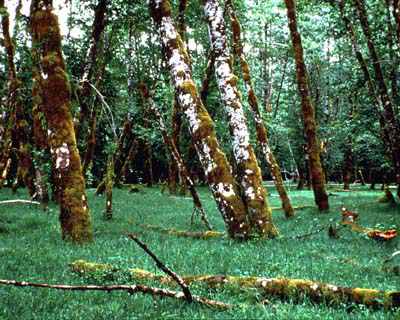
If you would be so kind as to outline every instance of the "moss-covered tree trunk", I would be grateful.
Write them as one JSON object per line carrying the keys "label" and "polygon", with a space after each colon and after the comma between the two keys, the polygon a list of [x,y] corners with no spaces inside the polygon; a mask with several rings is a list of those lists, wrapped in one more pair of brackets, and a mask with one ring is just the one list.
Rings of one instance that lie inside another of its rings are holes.
{"label": "moss-covered tree trunk", "polygon": [[112,219],[113,215],[112,205],[113,203],[112,197],[113,197],[114,174],[114,163],[113,156],[109,155],[107,163],[106,177],[105,179],[106,191],[105,189],[106,197],[106,206],[104,216],[105,219],[108,220]]}
{"label": "moss-covered tree trunk", "polygon": [[246,208],[244,203],[239,194],[239,190],[232,175],[230,166],[225,155],[220,148],[216,136],[213,122],[203,105],[200,98],[195,84],[192,78],[189,59],[184,45],[173,23],[171,16],[171,8],[168,0],[150,0],[150,6],[151,16],[158,27],[160,32],[166,60],[177,95],[180,104],[189,124],[189,130],[194,144],[215,200],[222,215],[228,230],[230,236],[236,238],[248,238],[250,229],[247,219]]}
{"label": "moss-covered tree trunk", "polygon": [[[86,122],[90,116],[90,101],[92,89],[90,85],[95,71],[100,42],[101,37],[105,28],[106,22],[106,13],[108,0],[99,0],[94,11],[94,18],[93,22],[89,48],[86,54],[85,60],[81,74],[81,86],[79,92],[79,98],[80,108],[79,119],[75,124],[76,138],[77,140],[82,137],[83,131],[82,131],[86,126]],[[84,167],[86,173],[87,166]]]}
{"label": "moss-covered tree trunk", "polygon": [[82,174],[80,159],[76,143],[72,117],[70,111],[70,88],[61,49],[61,39],[57,16],[53,12],[52,0],[33,0],[31,4],[30,26],[32,37],[32,46],[38,48],[41,72],[40,78],[41,96],[43,104],[43,110],[47,121],[49,134],[48,138],[53,158],[53,163],[60,186],[60,219],[63,239],[71,240],[80,243],[90,241],[92,237],[91,222],[85,189],[85,183]]}
{"label": "moss-covered tree trunk", "polygon": [[199,196],[195,187],[195,185],[180,154],[178,149],[169,135],[162,116],[155,105],[153,100],[148,90],[146,85],[140,82],[139,87],[140,94],[150,110],[154,114],[159,128],[162,134],[163,140],[167,147],[171,155],[172,160],[176,163],[182,182],[186,185],[192,197],[195,211],[198,211],[202,220],[210,231],[212,228],[207,218],[206,214],[204,210]]}
{"label": "moss-covered tree trunk", "polygon": [[376,50],[373,37],[370,28],[366,10],[364,0],[355,0],[355,4],[363,33],[367,41],[367,45],[375,76],[375,79],[379,96],[382,102],[383,110],[383,115],[387,129],[388,138],[389,138],[393,164],[398,188],[397,193],[398,197],[400,197],[400,124],[395,114],[392,101],[391,101],[385,81],[380,59]]}
{"label": "moss-covered tree trunk", "polygon": [[242,190],[242,196],[247,208],[252,231],[262,236],[273,237],[277,236],[277,230],[274,225],[272,219],[272,213],[267,200],[265,190],[262,184],[262,178],[255,154],[249,140],[249,133],[243,108],[237,85],[238,78],[234,74],[232,69],[231,60],[227,44],[226,31],[222,8],[217,0],[206,0],[204,3],[204,12],[208,23],[210,39],[213,51],[215,55],[215,74],[221,96],[228,119],[231,134],[236,173],[238,181]]}
{"label": "moss-covered tree trunk", "polygon": [[[30,196],[35,195],[34,172],[33,163],[31,153],[31,145],[29,139],[29,125],[24,114],[23,103],[21,99],[20,92],[22,83],[18,78],[14,62],[14,50],[15,52],[13,41],[10,35],[9,24],[9,18],[7,10],[4,4],[4,0],[0,0],[1,20],[4,41],[3,42],[7,57],[8,69],[8,111],[12,114],[11,119],[15,121],[15,122],[11,124],[17,151],[18,161],[18,168],[16,182],[19,178],[23,181],[29,192]],[[6,141],[11,138],[11,134],[6,134],[5,149],[5,153],[2,161],[0,167],[6,169],[10,152],[10,144]],[[7,176],[7,169],[3,175]],[[7,130],[12,130],[9,126]],[[18,182],[14,185],[18,186]]]}
{"label": "moss-covered tree trunk", "polygon": [[298,89],[301,99],[301,105],[307,144],[307,151],[309,158],[309,162],[311,174],[312,185],[315,201],[320,211],[328,210],[329,208],[328,196],[325,189],[325,185],[324,176],[321,163],[320,154],[320,146],[318,141],[316,120],[314,107],[311,100],[307,77],[307,72],[304,60],[303,49],[300,34],[297,27],[296,8],[294,0],[285,0],[291,38],[294,51]]}
{"label": "moss-covered tree trunk", "polygon": [[241,67],[243,79],[247,88],[248,94],[248,101],[251,108],[256,127],[257,139],[259,145],[269,166],[274,182],[275,186],[280,197],[283,209],[287,218],[291,217],[295,214],[285,187],[283,181],[279,165],[269,145],[267,133],[260,110],[257,97],[253,88],[251,76],[250,68],[243,50],[243,46],[241,38],[241,28],[240,23],[237,17],[231,0],[227,0],[226,2],[231,22],[233,37],[233,47],[236,58],[238,59]]}

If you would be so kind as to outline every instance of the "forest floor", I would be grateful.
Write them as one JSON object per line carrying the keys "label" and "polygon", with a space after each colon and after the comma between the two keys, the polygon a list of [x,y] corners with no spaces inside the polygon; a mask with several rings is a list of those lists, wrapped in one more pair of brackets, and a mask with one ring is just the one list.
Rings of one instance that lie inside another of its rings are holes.
{"label": "forest floor", "polygon": [[[312,231],[341,220],[341,206],[360,213],[360,224],[367,227],[393,228],[399,220],[400,211],[376,200],[383,194],[380,190],[372,191],[360,186],[354,187],[352,192],[339,192],[340,186],[332,185],[328,190],[335,195],[330,196],[331,210],[326,214],[319,213],[315,207],[298,210],[295,219],[285,220],[282,210],[273,210],[274,220],[280,231],[280,237],[274,240],[238,242],[223,238],[208,239],[204,240],[178,237],[147,229],[139,226],[145,224],[190,231],[190,218],[192,210],[191,198],[162,194],[159,187],[145,188],[140,193],[128,193],[128,189],[114,189],[114,218],[108,222],[103,219],[104,197],[95,197],[93,188],[87,191],[93,219],[95,242],[82,246],[77,246],[61,241],[58,218],[58,209],[54,204],[46,214],[37,206],[23,204],[9,205],[0,205],[0,278],[55,284],[86,284],[129,283],[125,273],[116,274],[110,279],[95,276],[83,277],[72,272],[68,264],[79,259],[101,263],[108,263],[121,269],[138,268],[159,273],[150,257],[125,235],[131,231],[150,247],[165,264],[180,275],[200,275],[204,274],[296,278],[314,280],[342,286],[392,290],[400,290],[400,276],[383,270],[383,261],[399,248],[400,241],[377,242],[347,228],[339,230],[340,239],[329,238],[326,228],[316,234]],[[400,311],[375,310],[362,306],[312,304],[308,299],[282,301],[276,297],[262,297],[258,291],[231,286],[211,289],[200,285],[191,285],[191,291],[195,294],[236,305],[232,310],[220,311],[167,298],[162,299],[138,294],[95,292],[68,292],[43,289],[0,286],[0,319],[211,319],[400,319]],[[200,188],[201,198],[210,219],[216,230],[224,231],[223,223],[210,194],[206,188]],[[313,192],[291,190],[290,195],[294,206],[313,205]],[[0,190],[0,200],[29,198],[23,189],[13,196],[9,190]],[[269,186],[270,202],[273,207],[280,207],[279,198],[273,188]],[[205,230],[197,218],[192,230]],[[157,282],[146,281],[146,285],[161,286]],[[268,304],[259,303],[268,298]]]}

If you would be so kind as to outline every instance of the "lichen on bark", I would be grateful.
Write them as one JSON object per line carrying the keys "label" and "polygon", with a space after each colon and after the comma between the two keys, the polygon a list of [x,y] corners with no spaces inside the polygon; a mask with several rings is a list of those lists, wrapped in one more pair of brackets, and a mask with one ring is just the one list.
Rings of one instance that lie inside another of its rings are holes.
{"label": "lichen on bark", "polygon": [[239,191],[235,181],[232,175],[230,166],[225,155],[221,150],[217,140],[213,123],[208,113],[204,107],[198,94],[197,89],[192,79],[190,67],[190,62],[184,45],[174,26],[171,16],[171,8],[168,0],[150,0],[150,10],[153,19],[158,26],[161,34],[162,41],[167,63],[178,98],[179,102],[188,121],[190,133],[209,185],[219,209],[223,217],[230,236],[236,238],[246,238],[249,234],[249,227],[247,219],[245,204],[239,195]]}
{"label": "lichen on bark", "polygon": [[250,143],[249,133],[239,91],[237,85],[238,78],[234,75],[231,63],[231,59],[227,45],[227,41],[223,11],[217,0],[206,0],[204,3],[204,10],[206,19],[208,23],[210,39],[215,60],[215,74],[218,86],[228,119],[232,141],[233,150],[236,166],[236,173],[243,195],[243,200],[246,204],[250,223],[252,228],[252,232],[264,237],[275,237],[278,232],[272,221],[272,216],[262,181],[261,171],[258,165],[254,151]]}

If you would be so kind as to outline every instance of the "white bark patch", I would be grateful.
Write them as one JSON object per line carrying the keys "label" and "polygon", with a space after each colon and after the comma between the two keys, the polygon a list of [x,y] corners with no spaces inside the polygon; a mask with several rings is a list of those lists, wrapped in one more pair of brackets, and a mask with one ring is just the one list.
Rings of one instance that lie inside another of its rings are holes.
{"label": "white bark patch", "polygon": [[209,23],[209,33],[214,51],[216,53],[215,70],[217,80],[219,89],[228,117],[229,124],[232,130],[232,142],[235,159],[240,163],[250,159],[249,150],[249,134],[243,109],[238,90],[234,82],[235,76],[229,63],[230,59],[230,55],[227,46],[227,40],[225,30],[223,15],[223,11],[217,0],[208,0],[204,7],[205,15]]}
{"label": "white bark patch", "polygon": [[255,189],[251,186],[247,186],[249,187],[245,188],[245,195],[248,199],[255,200],[256,198],[256,194]]}
{"label": "white bark patch", "polygon": [[56,158],[56,169],[60,169],[64,170],[68,168],[70,164],[70,152],[67,144],[65,143],[63,143],[61,147],[56,148],[55,152]]}
{"label": "white bark patch", "polygon": [[331,290],[335,292],[338,291],[338,287],[334,285],[328,284],[327,283],[326,287]]}
{"label": "white bark patch", "polygon": [[318,284],[314,283],[311,287],[311,289],[315,291],[319,288]]}
{"label": "white bark patch", "polygon": [[235,191],[234,193],[233,185],[225,183],[219,182],[215,187],[217,192],[218,192],[225,198],[232,197],[230,196],[235,196]]}

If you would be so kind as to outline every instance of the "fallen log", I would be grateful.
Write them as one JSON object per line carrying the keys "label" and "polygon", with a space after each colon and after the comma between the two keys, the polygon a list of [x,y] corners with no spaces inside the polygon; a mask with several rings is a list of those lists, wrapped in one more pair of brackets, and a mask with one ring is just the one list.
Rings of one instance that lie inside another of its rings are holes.
{"label": "fallen log", "polygon": [[[167,297],[187,301],[186,297],[183,292],[168,290],[169,289],[158,288],[141,285],[103,285],[105,286],[97,285],[76,285],[54,284],[37,283],[22,281],[0,279],[0,285],[6,285],[20,287],[31,287],[53,289],[71,291],[104,291],[108,292],[115,291],[125,291],[131,294],[139,293],[148,294],[154,296]],[[232,307],[232,305],[198,296],[192,296],[192,301],[206,306],[221,309],[228,309]]]}
{"label": "fallen log", "polygon": [[223,232],[207,230],[209,231],[192,231],[178,230],[173,228],[169,229],[154,225],[142,224],[138,226],[140,227],[151,230],[170,235],[172,235],[180,237],[185,237],[197,239],[201,239],[220,238],[225,236],[227,235]]}
{"label": "fallen log", "polygon": [[[299,299],[306,297],[312,301],[318,303],[324,303],[336,305],[344,303],[347,304],[360,304],[375,308],[381,308],[390,309],[400,307],[400,291],[387,291],[363,288],[354,288],[337,286],[332,284],[327,284],[309,280],[297,279],[273,278],[246,276],[245,277],[224,275],[195,275],[182,277],[188,285],[195,282],[204,284],[211,287],[218,286],[227,286],[231,285],[243,288],[251,288],[258,289],[261,294],[282,298]],[[120,270],[108,264],[89,263],[83,260],[79,260],[70,264],[73,271],[82,274],[88,274],[96,272],[117,272]],[[170,277],[159,275],[145,270],[132,268],[127,271],[133,279],[139,279],[154,280],[164,284],[174,284],[174,280]]]}

